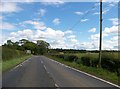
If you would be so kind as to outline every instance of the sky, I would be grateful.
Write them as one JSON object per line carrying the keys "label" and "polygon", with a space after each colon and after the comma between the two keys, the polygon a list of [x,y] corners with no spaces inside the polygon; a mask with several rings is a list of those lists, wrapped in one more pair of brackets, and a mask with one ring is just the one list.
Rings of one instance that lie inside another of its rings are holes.
{"label": "sky", "polygon": [[[43,40],[49,43],[50,43],[51,48],[75,49],[98,50],[99,48],[99,29],[100,31],[99,22],[99,2],[64,2],[60,0],[59,1],[55,0],[55,2],[35,2],[32,0],[27,0],[27,2],[1,2],[0,5],[0,23],[1,37],[0,45],[4,44],[7,40],[11,40],[15,42],[21,39],[27,39],[31,41],[36,43],[37,40]],[[102,49],[105,50],[118,50],[118,25],[119,27],[118,20],[118,2],[103,2],[103,22],[102,35],[103,33],[102,40]]]}

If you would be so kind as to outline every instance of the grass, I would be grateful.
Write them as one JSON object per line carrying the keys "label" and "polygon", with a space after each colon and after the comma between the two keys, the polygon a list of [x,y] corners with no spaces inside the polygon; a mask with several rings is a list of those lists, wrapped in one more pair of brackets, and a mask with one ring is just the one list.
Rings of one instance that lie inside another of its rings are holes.
{"label": "grass", "polygon": [[15,58],[10,60],[4,61],[2,63],[2,71],[4,72],[11,69],[12,68],[24,61],[30,57],[32,56],[30,55],[26,55],[28,56],[24,56],[19,58]]}
{"label": "grass", "polygon": [[56,57],[50,56],[47,55],[47,57],[51,58],[52,59],[60,62],[67,65],[77,69],[88,73],[101,78],[116,84],[120,84],[118,82],[118,78],[117,74],[101,68],[88,67],[81,64],[76,64],[78,63],[65,61],[64,60]]}

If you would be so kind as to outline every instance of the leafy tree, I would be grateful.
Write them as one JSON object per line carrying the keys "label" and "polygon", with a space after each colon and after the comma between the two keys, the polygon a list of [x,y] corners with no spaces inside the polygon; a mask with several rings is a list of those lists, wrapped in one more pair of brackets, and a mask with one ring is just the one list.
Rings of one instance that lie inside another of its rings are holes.
{"label": "leafy tree", "polygon": [[5,44],[9,46],[13,45],[13,42],[11,40],[7,40],[7,44]]}
{"label": "leafy tree", "polygon": [[24,51],[29,50],[31,50],[32,54],[37,54],[37,55],[41,54],[42,55],[48,52],[48,49],[50,45],[48,45],[50,44],[42,40],[38,40],[37,43],[37,44],[25,39],[22,39],[17,42],[12,42],[11,40],[7,40],[7,44],[6,42],[3,46],[13,49]]}
{"label": "leafy tree", "polygon": [[38,46],[39,51],[38,52],[43,55],[44,54],[48,52],[48,47],[49,49],[50,44],[42,40],[38,40],[37,43],[37,44],[39,47]]}
{"label": "leafy tree", "polygon": [[20,39],[22,40],[19,40],[19,42],[22,46],[23,45],[27,42],[29,42],[29,40],[24,39]]}

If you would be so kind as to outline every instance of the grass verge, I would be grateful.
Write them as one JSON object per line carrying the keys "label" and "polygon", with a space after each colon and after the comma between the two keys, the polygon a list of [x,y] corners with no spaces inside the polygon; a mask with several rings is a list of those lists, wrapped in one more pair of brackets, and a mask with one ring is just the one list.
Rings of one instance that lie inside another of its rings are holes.
{"label": "grass verge", "polygon": [[32,56],[33,55],[26,55],[28,56],[24,56],[20,58],[15,58],[10,60],[4,61],[2,63],[2,71],[4,72],[11,69],[12,68],[24,61]]}
{"label": "grass verge", "polygon": [[65,60],[56,57],[50,56],[47,55],[47,57],[51,58],[52,59],[62,63],[69,66],[77,69],[85,72],[98,77],[111,82],[116,84],[119,85],[118,79],[119,79],[116,73],[111,72],[107,70],[100,68],[88,67],[81,64],[78,64],[74,62],[63,61]]}

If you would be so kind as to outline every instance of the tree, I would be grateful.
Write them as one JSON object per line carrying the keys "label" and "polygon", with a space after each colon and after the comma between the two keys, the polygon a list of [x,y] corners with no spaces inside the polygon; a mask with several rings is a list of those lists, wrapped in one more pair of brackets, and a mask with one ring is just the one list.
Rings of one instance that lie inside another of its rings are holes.
{"label": "tree", "polygon": [[29,42],[29,40],[24,39],[20,39],[22,40],[19,40],[19,44],[23,45],[27,42]]}
{"label": "tree", "polygon": [[11,40],[7,40],[7,45],[11,46],[12,44],[13,46],[13,42]]}
{"label": "tree", "polygon": [[44,54],[48,52],[48,47],[49,49],[50,44],[42,40],[38,40],[37,43],[38,47],[39,45],[38,50],[39,48],[38,52],[43,55]]}
{"label": "tree", "polygon": [[35,49],[37,46],[35,43],[31,42],[26,42],[25,44],[24,42],[23,48],[26,50],[31,50],[33,54],[35,50]]}

